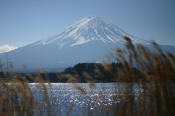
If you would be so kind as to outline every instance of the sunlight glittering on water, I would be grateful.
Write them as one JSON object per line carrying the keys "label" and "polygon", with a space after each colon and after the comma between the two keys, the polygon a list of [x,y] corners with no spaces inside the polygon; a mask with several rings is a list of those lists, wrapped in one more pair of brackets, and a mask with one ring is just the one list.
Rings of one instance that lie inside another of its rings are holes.
{"label": "sunlight glittering on water", "polygon": [[[80,83],[76,84],[77,87],[77,85],[85,91],[85,94],[82,94],[80,90],[76,89],[75,85],[70,83],[54,83],[50,84],[46,84],[47,88],[47,93],[50,104],[52,107],[53,112],[57,113],[58,112],[58,108],[61,108],[61,112],[64,114],[67,110],[69,107],[73,106],[71,113],[73,115],[75,115],[81,113],[84,109],[88,110],[93,111],[95,112],[96,110],[101,111],[99,110],[100,108],[103,113],[103,108],[115,106],[116,104],[120,102],[120,96],[124,93],[121,93],[119,89],[119,85],[115,83],[98,83],[91,87],[86,83]],[[34,93],[35,98],[38,104],[44,104],[43,111],[47,109],[48,105],[46,102],[45,98],[42,96],[45,94],[43,89],[41,85],[32,83],[34,84],[31,84],[31,87]],[[140,90],[137,88],[135,88],[135,92],[138,93]]]}

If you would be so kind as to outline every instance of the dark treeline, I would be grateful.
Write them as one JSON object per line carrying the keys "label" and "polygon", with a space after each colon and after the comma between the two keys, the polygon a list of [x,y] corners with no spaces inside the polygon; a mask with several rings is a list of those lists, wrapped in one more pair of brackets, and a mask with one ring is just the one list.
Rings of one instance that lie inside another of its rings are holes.
{"label": "dark treeline", "polygon": [[[72,67],[66,68],[63,72],[53,73],[46,73],[48,72],[42,73],[8,73],[0,72],[0,75],[1,79],[6,80],[6,81],[13,80],[15,81],[15,79],[21,77],[25,79],[30,82],[37,82],[36,79],[37,77],[41,77],[45,83],[49,81],[53,83],[62,82],[62,83],[71,82],[78,82],[82,83],[93,82],[116,82],[117,80],[118,70],[122,69],[123,68],[121,64],[119,63],[104,64],[98,63],[80,63]],[[144,76],[136,69],[133,68],[137,77],[143,79]],[[122,80],[126,82],[130,80]]]}

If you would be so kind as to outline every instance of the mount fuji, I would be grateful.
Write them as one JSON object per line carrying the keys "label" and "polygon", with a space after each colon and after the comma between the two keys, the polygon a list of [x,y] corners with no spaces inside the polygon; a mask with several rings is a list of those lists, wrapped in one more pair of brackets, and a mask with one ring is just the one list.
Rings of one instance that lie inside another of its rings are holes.
{"label": "mount fuji", "polygon": [[[8,59],[7,57],[7,53],[0,53],[0,59],[5,65],[7,60],[13,63],[13,67],[12,71],[18,71],[22,72],[26,70],[21,66],[24,64],[27,66],[27,71],[32,72],[39,71],[41,67],[42,67],[49,72],[58,71],[67,67],[72,66],[78,63],[89,62],[101,62],[105,59],[105,55],[109,53],[113,48],[119,47],[123,47],[125,42],[123,39],[124,36],[127,36],[131,38],[133,43],[140,43],[146,45],[150,45],[150,42],[142,39],[139,39],[127,33],[118,27],[114,25],[109,23],[98,17],[88,17],[82,19],[69,27],[62,32],[54,35],[54,36],[44,39],[23,47],[21,47],[12,51],[8,52]],[[175,51],[175,47],[169,46],[161,46],[173,51]]]}

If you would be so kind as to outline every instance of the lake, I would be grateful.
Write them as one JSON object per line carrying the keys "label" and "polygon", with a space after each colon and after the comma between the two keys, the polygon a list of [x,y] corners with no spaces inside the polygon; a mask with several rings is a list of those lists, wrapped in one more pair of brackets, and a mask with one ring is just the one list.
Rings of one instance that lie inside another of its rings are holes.
{"label": "lake", "polygon": [[[74,83],[76,84],[70,83],[56,83],[46,84],[47,89],[47,93],[40,84],[37,84],[31,83],[31,88],[34,94],[36,102],[35,115],[38,115],[38,110],[44,116],[50,115],[57,116],[59,115],[64,116],[71,115],[69,116],[74,116],[85,115],[83,116],[90,115],[107,115],[112,116],[114,112],[113,112],[117,105],[120,101],[122,97],[120,97],[124,94],[123,92],[124,90],[131,89],[129,84],[124,83],[120,84],[112,83],[98,83],[94,84],[82,83]],[[135,86],[133,88],[135,96],[136,96],[140,93],[141,89],[139,87]]]}

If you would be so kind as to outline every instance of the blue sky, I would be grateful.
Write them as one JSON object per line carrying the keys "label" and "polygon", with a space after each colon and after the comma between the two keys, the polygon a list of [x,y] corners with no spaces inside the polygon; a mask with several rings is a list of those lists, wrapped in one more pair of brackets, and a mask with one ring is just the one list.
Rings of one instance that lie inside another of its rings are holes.
{"label": "blue sky", "polygon": [[68,26],[74,23],[82,18],[90,16],[96,16],[101,17],[105,20],[111,23],[115,24],[121,28],[125,31],[137,37],[149,40],[154,40],[161,44],[169,44],[175,46],[175,0],[0,0],[0,46],[9,45],[18,47],[26,45],[36,41],[53,35],[63,30]]}

